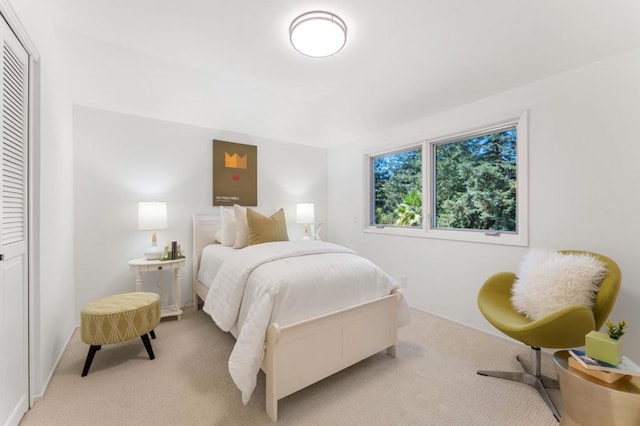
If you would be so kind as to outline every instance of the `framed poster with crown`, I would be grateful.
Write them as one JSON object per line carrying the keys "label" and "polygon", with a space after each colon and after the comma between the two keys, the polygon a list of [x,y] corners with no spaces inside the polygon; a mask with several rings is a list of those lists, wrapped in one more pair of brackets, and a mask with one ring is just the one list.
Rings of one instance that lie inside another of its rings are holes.
{"label": "framed poster with crown", "polygon": [[235,204],[246,206],[257,206],[257,146],[236,143],[218,140],[213,140],[213,206],[231,206]]}

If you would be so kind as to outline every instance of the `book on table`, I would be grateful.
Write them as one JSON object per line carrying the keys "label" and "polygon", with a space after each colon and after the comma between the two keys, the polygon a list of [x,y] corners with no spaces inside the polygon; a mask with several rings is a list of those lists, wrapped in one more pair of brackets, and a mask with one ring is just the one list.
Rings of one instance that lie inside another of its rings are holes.
{"label": "book on table", "polygon": [[640,366],[625,356],[622,357],[622,361],[616,365],[610,364],[593,358],[586,355],[584,351],[576,349],[571,349],[569,352],[571,356],[579,362],[581,366],[588,370],[592,370],[601,371],[623,375],[629,375],[640,376]]}
{"label": "book on table", "polygon": [[572,356],[568,356],[568,365],[571,369],[579,371],[585,374],[595,378],[606,383],[611,384],[619,380],[625,378],[629,378],[633,376],[628,375],[609,372],[599,370],[589,369],[585,368],[577,359]]}

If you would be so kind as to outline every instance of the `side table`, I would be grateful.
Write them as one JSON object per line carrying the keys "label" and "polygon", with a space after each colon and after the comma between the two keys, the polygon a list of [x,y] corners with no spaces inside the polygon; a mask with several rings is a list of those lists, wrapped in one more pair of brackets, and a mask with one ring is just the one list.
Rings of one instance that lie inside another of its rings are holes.
{"label": "side table", "polygon": [[568,366],[569,352],[565,350],[557,352],[553,355],[554,366],[558,376],[564,407],[560,424],[564,426],[580,425],[584,426],[595,425],[640,425],[640,377],[635,376],[621,379],[613,383],[609,384]]}
{"label": "side table", "polygon": [[185,258],[164,261],[154,260],[148,260],[144,258],[132,260],[128,262],[130,268],[135,274],[135,290],[139,292],[142,286],[142,277],[143,273],[151,271],[159,271],[174,270],[174,281],[175,303],[176,304],[162,307],[161,312],[161,317],[177,316],[180,321],[182,312],[181,305],[181,298],[182,270],[186,262]]}

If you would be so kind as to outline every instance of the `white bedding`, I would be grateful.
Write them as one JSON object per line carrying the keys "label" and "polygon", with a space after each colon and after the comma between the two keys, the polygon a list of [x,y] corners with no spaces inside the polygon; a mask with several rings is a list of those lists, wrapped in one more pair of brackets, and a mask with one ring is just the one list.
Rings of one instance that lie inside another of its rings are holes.
{"label": "white bedding", "polygon": [[231,246],[225,246],[221,244],[210,244],[204,248],[201,255],[200,266],[198,273],[198,281],[208,288],[209,288],[222,265],[226,259],[238,252],[239,251]]}
{"label": "white bedding", "polygon": [[[203,282],[209,289],[203,310],[208,313],[223,331],[234,330],[237,340],[229,360],[229,370],[233,380],[242,393],[243,403],[248,403],[256,384],[256,379],[264,354],[263,348],[268,324],[274,322],[282,326],[375,299],[389,294],[399,287],[395,281],[371,262],[345,247],[321,241],[292,241],[260,244],[237,250],[223,263],[211,284]],[[398,312],[399,326],[409,321],[408,305],[402,297]],[[199,279],[207,275],[199,273]]]}

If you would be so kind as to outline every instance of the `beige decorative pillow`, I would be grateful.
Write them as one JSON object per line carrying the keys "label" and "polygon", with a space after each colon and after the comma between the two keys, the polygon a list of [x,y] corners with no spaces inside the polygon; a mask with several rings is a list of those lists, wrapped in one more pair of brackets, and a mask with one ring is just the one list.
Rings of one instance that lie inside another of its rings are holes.
{"label": "beige decorative pillow", "polygon": [[272,215],[268,217],[261,214],[250,208],[246,210],[246,215],[248,226],[248,245],[252,245],[276,241],[289,241],[286,225],[284,210],[281,208]]}
{"label": "beige decorative pillow", "polygon": [[234,205],[235,219],[236,219],[235,230],[236,231],[235,240],[233,247],[239,249],[246,247],[248,244],[248,230],[247,213],[247,208],[239,205]]}

